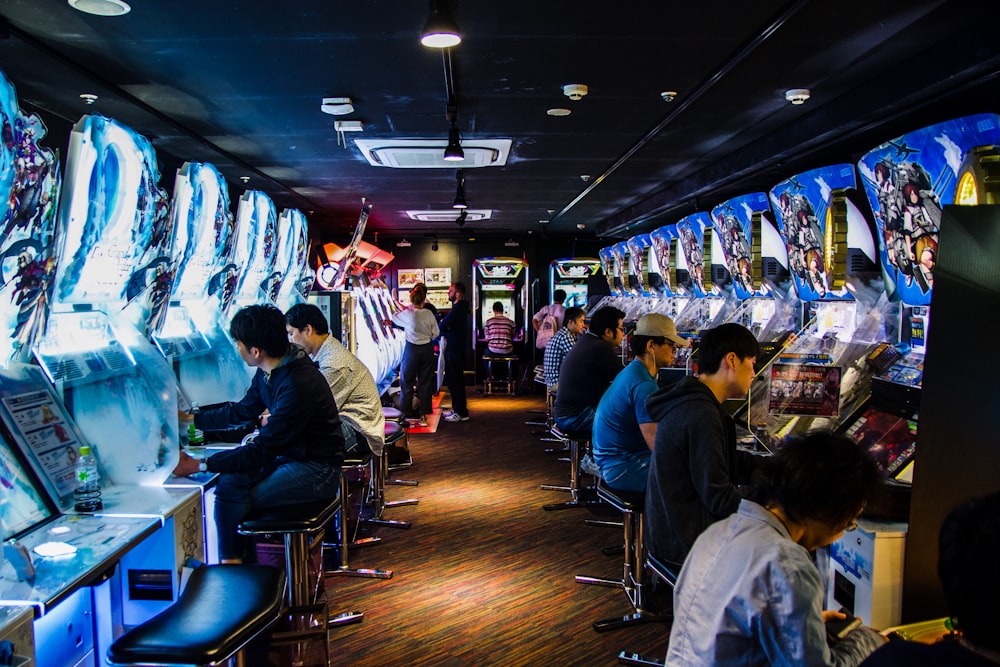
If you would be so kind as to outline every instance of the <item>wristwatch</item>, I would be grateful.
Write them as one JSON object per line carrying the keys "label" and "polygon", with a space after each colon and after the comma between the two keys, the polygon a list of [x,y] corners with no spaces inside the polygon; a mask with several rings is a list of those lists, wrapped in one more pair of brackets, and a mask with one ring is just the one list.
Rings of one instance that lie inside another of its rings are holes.
{"label": "wristwatch", "polygon": [[207,462],[205,460],[201,460],[199,463],[199,472],[207,472],[208,470]]}

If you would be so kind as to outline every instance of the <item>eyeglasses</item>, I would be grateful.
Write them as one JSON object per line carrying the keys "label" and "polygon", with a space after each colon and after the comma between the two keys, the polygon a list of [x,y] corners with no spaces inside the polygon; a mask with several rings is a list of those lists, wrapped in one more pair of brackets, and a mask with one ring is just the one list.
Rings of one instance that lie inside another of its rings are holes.
{"label": "eyeglasses", "polygon": [[854,519],[845,527],[844,532],[851,532],[857,530],[858,526],[857,519]]}

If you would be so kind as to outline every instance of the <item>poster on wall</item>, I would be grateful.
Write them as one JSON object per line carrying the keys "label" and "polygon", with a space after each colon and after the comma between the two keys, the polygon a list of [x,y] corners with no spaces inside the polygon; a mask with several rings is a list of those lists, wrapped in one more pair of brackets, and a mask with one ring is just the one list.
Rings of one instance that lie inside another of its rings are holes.
{"label": "poster on wall", "polygon": [[425,283],[428,288],[437,287],[449,287],[451,284],[451,267],[439,267],[437,268],[428,268],[424,270]]}
{"label": "poster on wall", "polygon": [[408,289],[419,283],[424,282],[425,278],[425,273],[424,269],[399,269],[397,272],[398,284],[399,290]]}
{"label": "poster on wall", "polygon": [[449,309],[453,306],[449,299],[447,290],[428,290],[427,295],[427,302],[431,304],[438,309]]}

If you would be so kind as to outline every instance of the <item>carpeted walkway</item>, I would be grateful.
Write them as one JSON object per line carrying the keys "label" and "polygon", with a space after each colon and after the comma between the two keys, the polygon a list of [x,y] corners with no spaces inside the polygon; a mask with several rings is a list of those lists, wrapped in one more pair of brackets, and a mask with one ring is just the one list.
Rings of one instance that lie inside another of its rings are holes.
{"label": "carpeted walkway", "polygon": [[[384,580],[333,577],[326,582],[333,612],[358,609],[367,615],[362,623],[331,630],[333,665],[351,667],[522,665],[616,665],[619,650],[626,649],[663,659],[669,630],[665,624],[650,624],[599,634],[591,629],[592,621],[631,612],[622,590],[575,583],[575,573],[614,578],[621,577],[621,556],[603,556],[600,548],[620,543],[621,529],[586,527],[583,520],[596,514],[580,508],[551,512],[541,510],[543,504],[569,499],[566,493],[540,490],[540,483],[563,484],[568,482],[568,465],[549,454],[524,421],[543,417],[528,411],[544,409],[542,396],[469,396],[471,421],[458,423],[441,422],[436,434],[411,434],[410,445],[414,464],[397,476],[420,481],[417,487],[387,486],[387,499],[417,497],[420,504],[386,510],[385,518],[413,521],[410,530],[379,527],[370,532],[382,538],[381,544],[352,551],[351,566],[395,570],[393,579]],[[599,518],[616,519],[618,514],[599,512]]]}

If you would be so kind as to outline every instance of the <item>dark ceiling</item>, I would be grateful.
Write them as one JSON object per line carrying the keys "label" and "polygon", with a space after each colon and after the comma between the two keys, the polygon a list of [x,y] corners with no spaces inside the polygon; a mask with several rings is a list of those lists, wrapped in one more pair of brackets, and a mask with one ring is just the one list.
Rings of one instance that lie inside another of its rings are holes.
{"label": "dark ceiling", "polygon": [[[795,173],[829,163],[854,160],[867,149],[917,127],[974,112],[997,111],[1000,45],[995,36],[996,6],[993,0],[688,1],[458,0],[453,13],[465,38],[451,53],[460,131],[466,146],[488,138],[513,141],[507,166],[464,170],[470,208],[492,210],[490,221],[466,224],[481,234],[622,237],[657,227],[736,195],[767,188]],[[420,45],[417,37],[429,11],[427,0],[271,0],[131,0],[132,12],[111,19],[82,14],[62,0],[0,0],[0,67],[16,86],[23,108],[38,113],[50,128],[49,146],[64,150],[71,125],[85,113],[103,113],[150,137],[159,155],[163,187],[172,191],[174,170],[185,161],[213,162],[228,180],[234,202],[246,187],[266,191],[279,207],[304,210],[314,238],[343,242],[357,220],[362,196],[375,203],[368,229],[393,236],[460,233],[454,220],[430,223],[409,219],[406,210],[450,209],[456,190],[455,169],[393,169],[368,165],[353,139],[447,139],[446,82],[443,53]],[[356,111],[336,118],[320,111],[322,97],[350,96]],[[799,107],[785,101],[787,88],[811,88],[813,98]],[[361,120],[365,131],[337,136],[334,120]],[[571,102],[561,88],[578,82],[590,88],[585,98]],[[573,111],[563,118],[545,114],[555,106]],[[96,104],[84,105],[80,93],[98,94]],[[678,92],[670,103],[660,97],[666,89]]]}

